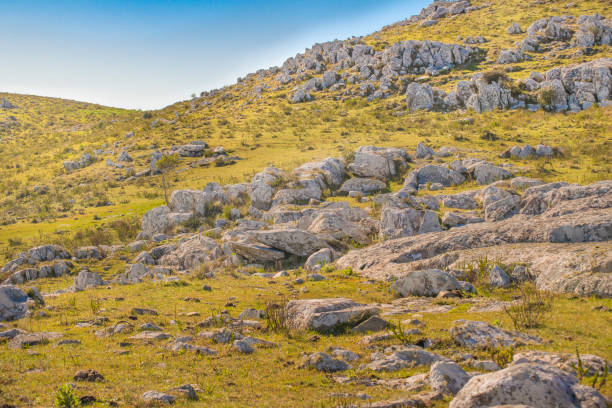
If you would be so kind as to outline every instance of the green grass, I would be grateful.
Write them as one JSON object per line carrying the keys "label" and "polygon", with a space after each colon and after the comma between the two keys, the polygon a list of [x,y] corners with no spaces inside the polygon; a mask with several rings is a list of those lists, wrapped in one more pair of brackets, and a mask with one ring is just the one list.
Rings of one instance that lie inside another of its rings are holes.
{"label": "green grass", "polygon": [[[205,406],[236,407],[248,405],[267,406],[335,406],[331,393],[367,393],[377,400],[398,397],[403,394],[380,386],[338,385],[323,373],[298,368],[303,354],[326,350],[330,346],[346,347],[364,357],[353,366],[367,363],[370,350],[358,343],[360,334],[321,335],[318,342],[309,342],[310,333],[294,333],[289,337],[271,332],[254,332],[254,336],[278,343],[281,347],[272,349],[258,349],[254,355],[241,356],[226,345],[211,345],[198,339],[195,343],[212,347],[220,353],[216,356],[200,358],[191,353],[173,353],[163,347],[165,341],[141,344],[133,340],[127,355],[118,355],[119,343],[131,335],[99,339],[92,334],[101,327],[76,328],[74,322],[107,316],[110,324],[127,319],[133,307],[154,308],[160,316],[139,316],[138,321],[131,321],[136,327],[145,322],[156,323],[173,335],[195,335],[198,331],[196,324],[219,310],[228,309],[234,317],[248,307],[263,309],[267,302],[296,297],[283,283],[294,278],[284,278],[271,285],[267,279],[222,274],[213,280],[200,281],[191,275],[184,278],[187,286],[148,282],[136,285],[97,289],[48,299],[48,317],[32,317],[10,324],[31,331],[59,331],[67,338],[80,340],[82,345],[55,347],[51,344],[35,346],[27,350],[14,351],[0,346],[0,401],[20,401],[20,406],[49,406],[58,385],[73,382],[71,378],[77,370],[93,368],[106,377],[103,383],[76,383],[77,395],[93,395],[101,401],[117,401],[123,406],[135,406],[143,392],[153,389],[163,391],[186,383],[197,384],[207,392],[200,394],[200,402],[178,401],[177,406]],[[599,305],[612,307],[611,299],[571,299],[560,296],[554,299],[553,309],[543,326],[527,331],[542,337],[546,341],[540,346],[528,348],[573,353],[577,344],[582,354],[594,353],[610,360],[612,355],[609,345],[612,341],[609,312],[593,311],[593,307]],[[487,353],[467,350],[453,344],[447,331],[453,320],[465,318],[499,324],[504,328],[512,330],[512,323],[504,312],[469,313],[467,305],[460,305],[446,314],[424,314],[420,318],[425,324],[422,337],[429,337],[444,344],[444,348],[432,351],[451,357],[454,352],[469,352],[481,358],[489,358]],[[362,302],[388,302],[392,300],[385,284],[366,284],[358,277],[334,272],[327,281],[306,283],[308,294],[299,294],[300,299],[343,295]],[[69,286],[69,277],[62,279],[42,280],[35,283],[44,291]],[[379,378],[395,378],[427,371],[427,367],[392,373],[375,373]],[[492,292],[494,298],[509,299],[516,293],[512,290]],[[237,308],[224,308],[225,304],[231,296],[236,297]],[[371,372],[354,370],[347,375],[370,376]],[[97,299],[100,310],[96,316],[90,302]],[[386,317],[391,321],[404,320],[412,315]],[[204,282],[212,287],[211,293],[200,290]],[[187,312],[199,311],[201,317],[186,317]],[[200,298],[200,303],[182,301],[187,297]],[[611,397],[612,389],[608,384],[602,391]],[[397,344],[399,340],[395,339],[382,344]],[[107,276],[120,268],[112,267]],[[108,406],[102,403],[93,406]]]}

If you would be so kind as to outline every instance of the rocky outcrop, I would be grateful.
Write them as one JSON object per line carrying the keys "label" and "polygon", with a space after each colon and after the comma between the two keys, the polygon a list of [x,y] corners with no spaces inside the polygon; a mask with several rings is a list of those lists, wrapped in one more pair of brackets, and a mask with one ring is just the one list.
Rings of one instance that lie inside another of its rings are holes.
{"label": "rocky outcrop", "polygon": [[542,186],[533,187],[524,192],[519,205],[520,213],[501,221],[470,224],[460,228],[391,240],[362,249],[352,251],[335,262],[341,268],[352,267],[355,272],[371,277],[382,279],[391,275],[399,276],[412,270],[425,269],[443,264],[448,265],[459,258],[459,253],[480,248],[488,248],[493,251],[496,247],[520,243],[543,244],[553,244],[609,241],[612,237],[612,194],[610,182],[602,182],[587,186],[559,186],[548,191]]}
{"label": "rocky outcrop", "polygon": [[68,261],[59,261],[51,265],[43,265],[38,268],[29,268],[20,270],[11,274],[4,283],[5,284],[21,285],[29,281],[51,277],[61,277],[68,273],[72,267],[72,264]]}
{"label": "rocky outcrop", "polygon": [[51,261],[58,259],[70,259],[71,255],[63,247],[56,245],[42,245],[32,248],[25,252],[20,253],[17,258],[12,260],[2,267],[0,272],[4,273],[13,272],[17,270],[19,266],[27,264],[30,265],[36,265],[37,263]]}

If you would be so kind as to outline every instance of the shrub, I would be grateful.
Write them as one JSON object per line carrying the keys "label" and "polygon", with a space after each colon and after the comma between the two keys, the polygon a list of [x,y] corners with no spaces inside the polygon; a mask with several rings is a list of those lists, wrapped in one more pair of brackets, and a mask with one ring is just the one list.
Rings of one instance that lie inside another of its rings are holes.
{"label": "shrub", "polygon": [[280,302],[270,302],[266,304],[265,310],[265,314],[266,328],[271,331],[279,333],[289,333],[288,318],[286,308],[287,301],[282,301]]}
{"label": "shrub", "polygon": [[74,390],[69,384],[65,384],[57,390],[55,397],[55,406],[59,408],[73,408],[80,407],[80,402],[79,398],[75,395]]}
{"label": "shrub", "polygon": [[495,69],[493,70],[487,71],[483,73],[483,79],[489,84],[493,82],[497,82],[500,80],[506,80],[508,79],[506,74],[503,70],[499,69]]}
{"label": "shrub", "polygon": [[191,231],[197,231],[200,227],[202,224],[202,219],[194,215],[192,215],[192,216],[182,223],[182,226]]}
{"label": "shrub", "polygon": [[[604,368],[602,373],[598,370],[593,370],[592,367],[585,367],[581,359],[580,354],[577,347],[576,349],[577,364],[571,363],[572,368],[573,368],[579,381],[599,390],[606,384],[609,373],[609,367],[606,361]],[[595,371],[595,374],[590,377],[588,372]]]}
{"label": "shrub", "polygon": [[540,89],[539,94],[539,99],[542,104],[548,106],[552,105],[553,100],[554,100],[555,93],[553,88],[549,86],[545,86]]}
{"label": "shrub", "polygon": [[514,350],[511,344],[509,347],[501,347],[503,346],[495,347],[489,347],[488,349],[491,359],[496,363],[502,368],[506,367],[512,362],[514,354]]}
{"label": "shrub", "polygon": [[552,308],[552,298],[550,294],[537,289],[534,283],[530,282],[525,282],[520,287],[520,297],[516,303],[504,308],[505,311],[512,321],[514,326],[517,330],[537,327],[541,325]]}
{"label": "shrub", "polygon": [[389,328],[394,337],[399,340],[402,344],[411,344],[411,339],[410,335],[406,333],[403,327],[401,322],[398,320],[398,322],[396,323],[389,322]]}

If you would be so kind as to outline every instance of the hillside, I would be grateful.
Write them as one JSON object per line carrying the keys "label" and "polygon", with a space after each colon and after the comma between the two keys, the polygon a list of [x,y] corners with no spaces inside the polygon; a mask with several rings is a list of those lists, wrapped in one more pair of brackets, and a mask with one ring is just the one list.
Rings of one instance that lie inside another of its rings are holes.
{"label": "hillside", "polygon": [[[250,73],[234,84],[155,111],[124,110],[75,101],[0,92],[0,278],[4,283],[0,296],[0,338],[0,407],[52,406],[58,386],[71,382],[78,397],[93,396],[93,406],[149,406],[172,399],[175,406],[449,406],[457,408],[477,405],[479,391],[492,403],[528,403],[520,398],[496,395],[498,376],[518,388],[541,387],[549,397],[526,392],[534,406],[605,407],[612,397],[606,366],[611,359],[612,237],[612,5],[607,1],[475,1],[435,2],[416,16],[391,24],[370,35],[315,45],[277,66]],[[588,367],[588,375],[571,367],[578,349]],[[521,380],[522,375],[549,377],[556,387]],[[73,375],[88,368],[104,376],[83,374],[85,382]],[[375,314],[366,327],[350,330]]]}

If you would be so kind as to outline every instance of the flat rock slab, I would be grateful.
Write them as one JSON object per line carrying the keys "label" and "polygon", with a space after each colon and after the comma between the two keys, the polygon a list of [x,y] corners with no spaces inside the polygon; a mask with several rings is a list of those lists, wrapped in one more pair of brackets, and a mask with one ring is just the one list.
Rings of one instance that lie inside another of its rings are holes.
{"label": "flat rock slab", "polygon": [[19,349],[42,344],[47,344],[51,340],[63,337],[62,333],[52,332],[41,332],[37,333],[33,333],[21,334],[16,336],[9,341],[8,347],[12,349]]}
{"label": "flat rock slab", "polygon": [[406,368],[411,368],[419,366],[428,366],[436,362],[445,360],[445,358],[439,355],[427,351],[418,347],[398,347],[394,352],[392,346],[389,351],[393,351],[391,354],[381,356],[363,367],[374,371],[381,372],[395,371]]}
{"label": "flat rock slab", "polygon": [[529,344],[541,344],[541,339],[537,337],[518,332],[509,331],[496,327],[484,322],[463,320],[456,320],[452,325],[450,331],[451,337],[458,343],[469,348],[486,349],[492,347],[505,347]]}
{"label": "flat rock slab", "polygon": [[142,332],[130,337],[130,339],[139,340],[163,340],[168,339],[173,337],[169,334],[164,332],[154,331],[144,331]]}
{"label": "flat rock slab", "polygon": [[269,246],[256,243],[238,242],[231,242],[229,244],[233,251],[252,262],[275,262],[284,259],[285,255],[284,252],[274,249]]}
{"label": "flat rock slab", "polygon": [[462,288],[457,280],[450,274],[437,269],[431,269],[429,270],[415,271],[397,279],[393,284],[391,289],[393,293],[402,297],[411,296],[435,296],[444,291],[461,290]]}
{"label": "flat rock slab", "polygon": [[[565,353],[556,353],[541,351],[535,351],[532,350],[514,354],[513,358],[512,365],[526,363],[547,364],[552,365],[574,375],[577,375],[573,366],[578,366],[578,361],[575,354]],[[584,367],[587,371],[587,376],[593,376],[597,374],[603,375],[606,366],[611,367],[612,363],[598,356],[590,354],[579,354]]]}
{"label": "flat rock slab", "polygon": [[314,233],[298,229],[293,228],[291,229],[277,229],[261,231],[253,231],[249,232],[250,236],[256,241],[291,254],[303,257],[307,257],[321,249],[328,248],[328,244]]}
{"label": "flat rock slab", "polygon": [[330,332],[346,326],[353,327],[373,316],[379,313],[379,308],[372,305],[363,305],[346,298],[331,298],[325,299],[293,300],[286,305],[285,311],[287,316],[287,321],[290,327],[301,330],[313,330],[321,332]]}

